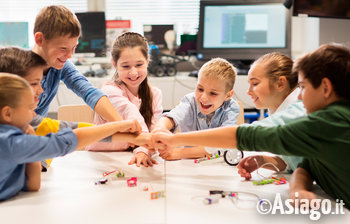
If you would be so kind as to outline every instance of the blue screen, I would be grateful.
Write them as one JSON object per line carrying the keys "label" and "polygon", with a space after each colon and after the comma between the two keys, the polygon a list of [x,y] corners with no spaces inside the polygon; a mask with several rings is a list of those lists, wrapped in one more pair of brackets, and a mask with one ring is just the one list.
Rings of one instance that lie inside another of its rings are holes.
{"label": "blue screen", "polygon": [[204,11],[203,42],[203,48],[286,48],[286,8],[281,4],[263,4],[261,5],[209,5],[205,6]]}
{"label": "blue screen", "polygon": [[28,22],[0,22],[0,46],[16,46],[24,48],[29,48],[29,43],[28,36],[29,38],[28,29]]}

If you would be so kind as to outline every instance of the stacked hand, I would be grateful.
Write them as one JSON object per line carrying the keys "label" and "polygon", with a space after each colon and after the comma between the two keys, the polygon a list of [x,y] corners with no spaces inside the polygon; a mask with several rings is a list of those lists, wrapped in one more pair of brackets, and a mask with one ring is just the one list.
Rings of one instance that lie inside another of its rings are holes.
{"label": "stacked hand", "polygon": [[[131,120],[129,121],[120,121],[124,123],[122,129],[120,132],[134,134],[133,137],[126,140],[133,145],[140,146],[146,148],[151,151],[158,151],[161,158],[169,160],[177,159],[176,152],[180,149],[175,147],[173,138],[173,134],[168,130],[159,128],[152,131],[152,133],[141,133],[141,128],[136,120]],[[144,153],[137,153],[134,157],[129,163],[130,164],[136,163],[137,166],[140,166],[140,164],[147,166],[152,166],[152,164],[156,164],[156,162],[150,158]]]}
{"label": "stacked hand", "polygon": [[139,134],[142,130],[142,129],[140,125],[137,120],[124,120],[122,121],[118,121],[119,125],[120,124],[119,128],[119,132],[125,132]]}

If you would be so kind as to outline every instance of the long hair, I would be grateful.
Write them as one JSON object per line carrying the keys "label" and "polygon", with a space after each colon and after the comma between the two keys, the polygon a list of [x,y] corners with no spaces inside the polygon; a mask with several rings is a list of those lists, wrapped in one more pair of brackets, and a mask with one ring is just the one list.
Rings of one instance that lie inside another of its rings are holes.
{"label": "long hair", "polygon": [[[126,32],[117,37],[113,45],[111,54],[114,62],[116,62],[119,60],[121,52],[126,48],[130,48],[139,47],[139,48],[146,59],[150,58],[149,57],[148,50],[148,44],[146,39],[141,35],[137,33],[133,32]],[[153,113],[153,97],[152,92],[148,83],[147,76],[139,87],[138,94],[141,99],[140,113],[144,118],[145,122],[149,129],[150,129],[152,121]],[[113,79],[115,82],[120,83],[121,81],[117,73],[116,73]]]}

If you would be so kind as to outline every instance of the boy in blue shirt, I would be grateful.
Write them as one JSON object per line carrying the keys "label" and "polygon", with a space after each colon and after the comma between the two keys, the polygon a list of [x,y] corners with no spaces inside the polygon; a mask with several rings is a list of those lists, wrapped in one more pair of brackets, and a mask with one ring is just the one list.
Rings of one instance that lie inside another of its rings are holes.
{"label": "boy in blue shirt", "polygon": [[[231,126],[237,124],[237,120],[240,110],[238,103],[232,98],[234,92],[233,88],[236,76],[236,70],[233,65],[224,59],[220,58],[214,58],[203,65],[199,71],[198,81],[195,92],[185,95],[177,106],[169,112],[163,114],[163,116],[158,122],[153,132],[164,131],[175,131],[178,129],[182,132],[194,131],[226,126]],[[208,155],[212,152],[208,152],[202,147],[188,147],[184,148],[176,148],[160,151],[160,156],[165,159],[170,160],[186,158],[199,158]]]}
{"label": "boy in blue shirt", "polygon": [[36,18],[34,26],[34,36],[35,44],[32,50],[43,58],[49,66],[44,72],[44,76],[41,84],[44,90],[39,99],[39,103],[35,112],[40,115],[46,117],[47,115],[50,103],[57,93],[61,79],[69,89],[79,96],[96,112],[107,121],[117,121],[122,119],[112,105],[108,99],[100,90],[96,88],[82,75],[68,59],[71,58],[75,51],[81,31],[81,27],[77,18],[70,10],[63,6],[53,5],[44,8],[40,11]]}

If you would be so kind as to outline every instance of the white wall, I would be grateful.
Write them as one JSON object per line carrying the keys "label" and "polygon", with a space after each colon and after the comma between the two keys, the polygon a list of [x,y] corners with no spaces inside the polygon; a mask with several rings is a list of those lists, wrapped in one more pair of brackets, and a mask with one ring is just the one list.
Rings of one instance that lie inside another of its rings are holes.
{"label": "white wall", "polygon": [[303,17],[292,17],[292,32],[291,30],[292,36],[291,41],[292,41],[291,45],[292,49],[292,58],[296,58],[302,55],[315,49],[319,46],[319,18]]}
{"label": "white wall", "polygon": [[300,56],[315,49],[319,46],[325,43],[334,42],[343,44],[350,48],[350,20],[348,19],[319,18],[309,17],[292,17],[292,57],[295,58]]}
{"label": "white wall", "polygon": [[345,45],[350,48],[350,19],[335,19],[321,18],[320,20],[319,35],[319,43],[322,44],[330,42],[334,42],[341,43]]}

